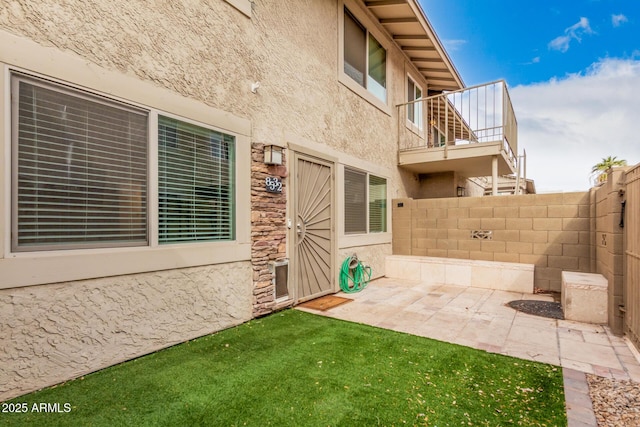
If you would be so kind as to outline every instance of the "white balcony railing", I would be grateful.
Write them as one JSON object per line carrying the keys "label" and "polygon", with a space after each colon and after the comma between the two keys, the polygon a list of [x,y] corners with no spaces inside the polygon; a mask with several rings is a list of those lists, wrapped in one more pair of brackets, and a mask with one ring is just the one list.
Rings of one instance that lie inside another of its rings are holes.
{"label": "white balcony railing", "polygon": [[443,150],[446,154],[448,147],[470,144],[500,143],[514,170],[517,163],[517,122],[505,81],[500,80],[495,82],[463,89],[458,91],[448,92],[399,105],[398,117],[403,124],[399,125],[398,143],[400,152],[419,149],[432,149]]}

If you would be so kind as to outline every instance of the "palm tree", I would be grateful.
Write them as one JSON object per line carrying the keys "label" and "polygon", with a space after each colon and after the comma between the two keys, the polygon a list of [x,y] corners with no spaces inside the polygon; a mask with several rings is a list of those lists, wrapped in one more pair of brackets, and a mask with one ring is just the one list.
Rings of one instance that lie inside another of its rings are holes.
{"label": "palm tree", "polygon": [[591,175],[595,183],[604,183],[607,179],[607,171],[613,167],[620,166],[627,166],[627,161],[622,159],[618,160],[616,156],[611,156],[602,159],[602,161],[592,167]]}

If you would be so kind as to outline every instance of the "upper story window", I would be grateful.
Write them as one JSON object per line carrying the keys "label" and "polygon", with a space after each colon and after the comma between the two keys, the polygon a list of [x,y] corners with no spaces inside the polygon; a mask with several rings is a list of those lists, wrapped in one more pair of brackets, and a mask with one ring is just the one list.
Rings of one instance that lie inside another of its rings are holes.
{"label": "upper story window", "polygon": [[432,127],[432,143],[433,147],[442,147],[447,144],[446,143],[446,138],[445,133],[444,133],[434,124]]}
{"label": "upper story window", "polygon": [[[422,102],[416,102],[407,105],[407,117],[408,121],[412,123],[421,130],[423,129],[423,107]],[[411,77],[407,77],[407,87],[408,91],[407,96],[407,102],[420,101],[422,98],[422,89],[415,82]]]}
{"label": "upper story window", "polygon": [[353,15],[346,7],[344,10],[344,73],[373,94],[379,99],[386,103],[387,98],[386,87],[386,50]]}

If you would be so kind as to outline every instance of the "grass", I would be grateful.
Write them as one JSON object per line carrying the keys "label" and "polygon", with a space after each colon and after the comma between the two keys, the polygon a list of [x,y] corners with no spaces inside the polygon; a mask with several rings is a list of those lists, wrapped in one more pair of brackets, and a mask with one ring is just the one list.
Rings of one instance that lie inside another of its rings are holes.
{"label": "grass", "polygon": [[70,404],[70,413],[52,413],[0,414],[0,425],[59,426],[361,426],[460,426],[559,426],[566,425],[562,376],[559,368],[377,328],[313,315],[295,310],[288,310],[106,369],[73,381],[14,399],[11,403],[26,403],[30,409],[40,403]]}

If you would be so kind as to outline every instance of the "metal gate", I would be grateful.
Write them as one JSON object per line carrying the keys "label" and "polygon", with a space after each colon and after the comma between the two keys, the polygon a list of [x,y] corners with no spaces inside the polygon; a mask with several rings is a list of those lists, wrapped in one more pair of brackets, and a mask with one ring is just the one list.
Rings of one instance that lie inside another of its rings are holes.
{"label": "metal gate", "polygon": [[624,229],[625,250],[624,261],[625,268],[624,291],[624,298],[626,311],[624,325],[625,332],[636,348],[640,348],[640,164],[626,173],[626,186],[625,193],[626,199],[624,207],[625,212]]}
{"label": "metal gate", "polygon": [[295,233],[292,266],[296,292],[295,301],[300,302],[321,296],[335,291],[333,261],[334,257],[333,216],[333,164],[308,156],[296,152],[295,159],[295,179],[293,187],[294,195],[294,221]]}

